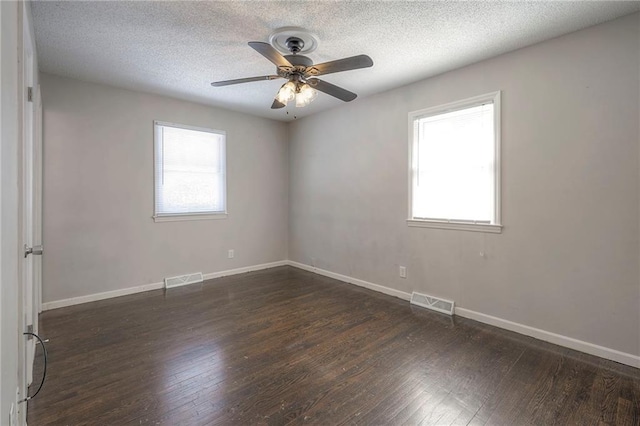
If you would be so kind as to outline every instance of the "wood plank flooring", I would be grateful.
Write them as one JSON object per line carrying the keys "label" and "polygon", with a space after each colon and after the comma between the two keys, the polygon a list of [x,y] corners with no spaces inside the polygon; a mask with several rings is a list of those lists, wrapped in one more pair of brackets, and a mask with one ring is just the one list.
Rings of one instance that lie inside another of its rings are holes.
{"label": "wood plank flooring", "polygon": [[[50,339],[48,378],[41,393],[28,404],[28,425],[282,425],[286,424],[441,425],[602,425],[640,425],[640,371],[469,320],[447,316],[414,307],[407,302],[290,267],[279,268],[222,278],[181,288],[154,291],[43,312],[40,324],[41,335]],[[39,382],[41,370],[36,369],[34,381]]]}

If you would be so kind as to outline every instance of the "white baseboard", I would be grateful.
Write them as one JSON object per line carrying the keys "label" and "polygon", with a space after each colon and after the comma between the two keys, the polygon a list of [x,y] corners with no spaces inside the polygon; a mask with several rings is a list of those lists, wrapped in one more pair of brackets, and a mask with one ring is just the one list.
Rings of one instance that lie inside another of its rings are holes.
{"label": "white baseboard", "polygon": [[467,318],[532,337],[541,340],[572,349],[635,367],[640,369],[640,356],[634,355],[558,334],[525,325],[489,315],[463,308],[455,307],[455,314]]}
{"label": "white baseboard", "polygon": [[[558,345],[634,367],[640,368],[640,356],[634,355],[554,333],[474,311],[456,306],[455,311],[456,315],[494,326]],[[411,294],[380,285],[324,270],[289,260],[288,265],[362,287],[406,300],[410,300]]]}
{"label": "white baseboard", "polygon": [[[42,303],[42,311],[49,310],[85,303],[128,295],[131,294],[164,288],[164,282],[157,282],[148,284],[94,294]],[[248,272],[288,265],[288,261],[277,261],[277,262],[255,265],[223,271],[203,274],[204,281],[205,280]]]}
{"label": "white baseboard", "polygon": [[289,264],[289,261],[283,260],[284,261],[279,261],[239,268],[217,272],[209,273],[203,275],[204,280],[207,280],[226,276],[239,274],[249,272],[272,268],[281,266],[285,266]]}
{"label": "white baseboard", "polygon": [[107,299],[142,292],[164,288],[164,282],[157,282],[148,284],[132,287],[82,296],[42,303],[42,310],[45,311],[69,306]]}
{"label": "white baseboard", "polygon": [[332,278],[382,293],[409,301],[411,298],[411,294],[405,292],[380,285],[351,277],[325,270],[293,261],[288,261],[288,265],[301,269]]}

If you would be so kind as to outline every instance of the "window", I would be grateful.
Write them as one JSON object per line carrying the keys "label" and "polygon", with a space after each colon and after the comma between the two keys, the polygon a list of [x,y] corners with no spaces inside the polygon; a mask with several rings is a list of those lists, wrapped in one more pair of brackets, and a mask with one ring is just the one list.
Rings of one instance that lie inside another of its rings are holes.
{"label": "window", "polygon": [[409,113],[410,139],[410,193],[408,226],[414,226],[501,233],[500,211],[500,91],[449,104]]}
{"label": "window", "polygon": [[226,137],[225,132],[154,121],[155,184],[155,208],[154,221],[206,219],[226,218],[226,166],[225,145]]}

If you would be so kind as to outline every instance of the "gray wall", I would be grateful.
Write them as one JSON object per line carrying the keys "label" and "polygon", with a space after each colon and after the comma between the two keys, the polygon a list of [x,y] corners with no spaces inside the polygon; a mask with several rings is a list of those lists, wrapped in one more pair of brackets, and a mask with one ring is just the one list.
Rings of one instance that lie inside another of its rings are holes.
{"label": "gray wall", "polygon": [[[455,300],[457,306],[636,355],[640,354],[639,208],[639,18],[636,14],[504,55],[294,122],[290,128],[290,200],[289,259],[317,267],[407,292],[417,291]],[[408,227],[406,223],[408,187],[408,112],[498,90],[502,91],[502,202],[503,234],[494,234]],[[398,265],[407,265],[407,279],[398,278]]]}
{"label": "gray wall", "polygon": [[[44,215],[43,302],[53,301],[142,285],[161,281],[164,277],[199,271],[209,273],[287,259],[288,201],[288,153],[286,124],[164,97],[140,93],[43,74],[41,80],[44,114]],[[227,161],[228,219],[155,223],[152,219],[153,209],[153,119],[227,131]],[[235,249],[235,259],[227,259],[227,249]]]}

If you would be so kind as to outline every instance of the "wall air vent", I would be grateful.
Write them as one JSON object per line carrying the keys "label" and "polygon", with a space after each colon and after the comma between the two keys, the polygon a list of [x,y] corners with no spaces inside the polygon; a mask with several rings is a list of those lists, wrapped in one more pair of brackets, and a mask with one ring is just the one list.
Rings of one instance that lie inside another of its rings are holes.
{"label": "wall air vent", "polygon": [[189,274],[178,276],[165,278],[164,281],[166,290],[167,289],[182,286],[195,283],[203,282],[203,275],[200,271],[196,273]]}
{"label": "wall air vent", "polygon": [[454,301],[452,301],[435,297],[414,292],[412,294],[410,303],[419,306],[439,312],[444,313],[449,315],[453,315],[454,311]]}

